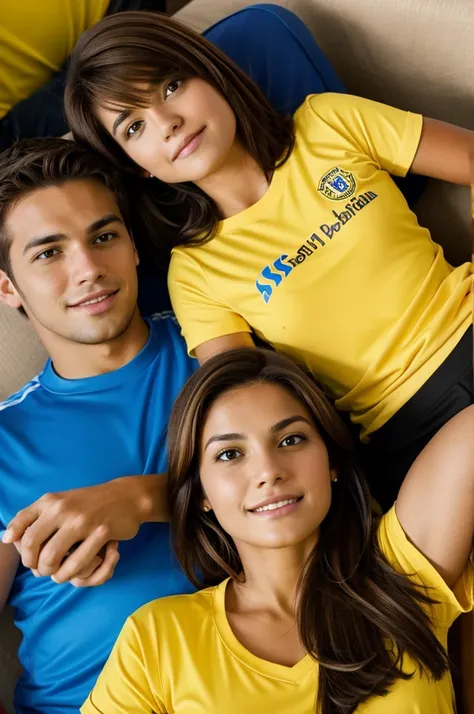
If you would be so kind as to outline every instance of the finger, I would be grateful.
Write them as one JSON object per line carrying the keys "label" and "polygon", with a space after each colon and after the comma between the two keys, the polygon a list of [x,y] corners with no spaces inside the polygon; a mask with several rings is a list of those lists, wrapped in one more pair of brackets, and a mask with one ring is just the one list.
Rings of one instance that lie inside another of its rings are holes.
{"label": "finger", "polygon": [[19,542],[19,551],[21,555],[21,559],[24,566],[31,569],[38,569],[41,575],[47,574],[41,572],[39,566],[40,556],[44,548],[55,533],[55,527],[42,513],[35,522],[30,526],[27,529]]}
{"label": "finger", "polygon": [[[58,583],[66,582],[77,576],[84,569],[89,567],[91,563],[97,556],[100,550],[107,544],[108,538],[108,530],[102,526],[99,526],[69,555],[68,555],[61,564],[62,557],[59,562],[58,567],[50,574],[54,575],[54,581]],[[61,548],[63,558],[69,548]]]}
{"label": "finger", "polygon": [[[81,579],[86,579],[90,577],[94,572],[103,562],[103,558],[97,555],[87,566],[78,571],[75,577]],[[56,575],[52,575],[52,580],[56,582]]]}
{"label": "finger", "polygon": [[108,544],[105,557],[102,563],[89,578],[82,579],[80,578],[74,578],[71,580],[71,584],[76,587],[93,587],[101,585],[108,581],[112,576],[120,557],[118,550],[118,544],[116,541],[112,541]]}
{"label": "finger", "polygon": [[22,538],[27,528],[33,525],[39,516],[41,511],[37,502],[36,502],[26,508],[19,511],[16,515],[10,522],[2,537],[2,542],[7,543],[18,541]]}
{"label": "finger", "polygon": [[35,566],[41,576],[50,576],[56,573],[59,569],[68,552],[74,547],[78,540],[77,532],[71,525],[65,524],[56,531],[47,541],[43,542],[42,546],[39,551]]}

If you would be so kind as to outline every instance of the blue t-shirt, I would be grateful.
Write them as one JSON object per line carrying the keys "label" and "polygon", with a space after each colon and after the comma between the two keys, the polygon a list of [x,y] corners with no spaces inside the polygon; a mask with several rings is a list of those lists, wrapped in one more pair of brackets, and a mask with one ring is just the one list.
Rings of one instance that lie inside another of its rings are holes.
{"label": "blue t-shirt", "polygon": [[[65,380],[56,375],[50,361],[39,376],[0,406],[0,527],[4,528],[17,512],[46,493],[91,486],[126,475],[160,473],[166,470],[166,429],[173,403],[185,381],[195,371],[196,361],[189,358],[175,320],[170,313],[149,320],[150,336],[146,346],[130,363],[111,373],[79,380]],[[144,524],[133,540],[119,543],[120,559],[111,580],[100,587],[77,589],[69,584],[56,585],[49,577],[37,578],[20,564],[9,600],[15,611],[15,622],[24,635],[19,655],[24,671],[15,695],[17,714],[64,714],[77,711],[94,684],[127,617],[140,606],[155,598],[194,590],[171,556],[168,525],[164,524]]]}

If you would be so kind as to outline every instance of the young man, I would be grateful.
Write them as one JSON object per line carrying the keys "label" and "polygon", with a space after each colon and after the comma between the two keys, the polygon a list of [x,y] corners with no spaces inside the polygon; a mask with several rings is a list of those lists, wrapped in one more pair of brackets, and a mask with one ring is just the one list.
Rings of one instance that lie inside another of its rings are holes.
{"label": "young man", "polygon": [[[63,139],[37,139],[18,145],[0,157],[0,300],[8,306],[24,310],[51,357],[42,373],[0,406],[0,529],[5,529],[18,511],[35,502],[28,510],[27,531],[20,542],[0,543],[0,610],[8,598],[23,636],[20,658],[24,671],[16,691],[16,712],[76,712],[88,694],[128,614],[153,598],[192,589],[171,558],[166,513],[165,477],[156,476],[166,469],[165,433],[172,403],[194,367],[170,313],[144,321],[137,308],[137,253],[127,228],[128,207],[120,186],[101,160]],[[83,589],[74,586],[102,584],[115,569],[114,577],[101,587]],[[117,540],[123,540],[118,563]],[[53,579],[34,577],[54,573]]]}

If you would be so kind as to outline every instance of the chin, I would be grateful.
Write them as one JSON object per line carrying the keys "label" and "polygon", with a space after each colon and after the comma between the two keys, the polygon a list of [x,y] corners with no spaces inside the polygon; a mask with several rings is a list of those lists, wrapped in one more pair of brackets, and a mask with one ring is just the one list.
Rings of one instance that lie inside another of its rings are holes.
{"label": "chin", "polygon": [[78,328],[71,333],[71,339],[76,342],[83,344],[96,345],[103,344],[114,340],[122,336],[129,326],[130,320],[119,324],[115,322],[112,324],[98,326],[94,329],[85,327],[83,329]]}
{"label": "chin", "polygon": [[268,537],[264,539],[260,546],[270,549],[278,549],[296,547],[307,544],[310,539],[314,538],[315,534],[314,528],[310,532],[298,533],[280,533],[268,534]]}

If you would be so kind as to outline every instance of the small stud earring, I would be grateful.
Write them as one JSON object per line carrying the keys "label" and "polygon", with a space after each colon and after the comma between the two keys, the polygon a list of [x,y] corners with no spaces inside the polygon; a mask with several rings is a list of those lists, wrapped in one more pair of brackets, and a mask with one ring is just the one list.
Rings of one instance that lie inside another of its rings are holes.
{"label": "small stud earring", "polygon": [[204,505],[204,510],[205,512],[209,512],[210,511],[210,507],[206,505],[205,507]]}
{"label": "small stud earring", "polygon": [[336,483],[338,481],[338,477],[336,475],[332,480],[333,483]]}
{"label": "small stud earring", "polygon": [[150,173],[149,174],[149,178],[154,178],[154,175]]}

